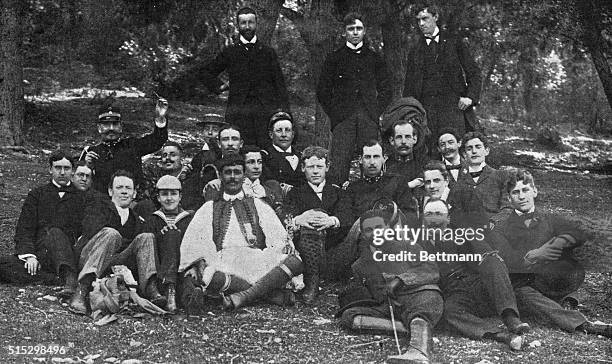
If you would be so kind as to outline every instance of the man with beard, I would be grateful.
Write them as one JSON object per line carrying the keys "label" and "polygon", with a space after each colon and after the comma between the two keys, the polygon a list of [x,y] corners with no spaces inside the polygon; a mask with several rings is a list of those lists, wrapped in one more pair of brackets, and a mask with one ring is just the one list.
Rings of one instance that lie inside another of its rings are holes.
{"label": "man with beard", "polygon": [[281,296],[280,303],[291,304],[295,299],[292,293],[282,291],[288,281],[302,273],[302,262],[295,256],[293,244],[287,237],[287,233],[271,207],[259,199],[245,196],[242,188],[244,181],[244,159],[236,155],[230,155],[223,158],[219,163],[222,185],[222,197],[214,201],[208,201],[197,211],[185,233],[181,248],[181,262],[178,270],[185,273],[183,301],[189,310],[202,303],[204,290],[207,294],[224,294],[224,306],[229,309],[236,309],[266,297]]}
{"label": "man with beard", "polygon": [[584,243],[588,237],[570,221],[564,217],[547,214],[536,208],[535,202],[538,192],[532,175],[528,171],[519,169],[511,172],[506,186],[513,209],[508,218],[496,225],[488,238],[492,247],[498,250],[508,268],[519,308],[523,314],[532,316],[569,332],[583,331],[612,338],[612,324],[595,323],[588,321],[584,315],[576,310],[566,309],[555,300],[563,303],[566,299],[576,300],[570,295],[580,286],[584,279],[584,270],[572,257],[572,250]]}
{"label": "man with beard", "polygon": [[[512,350],[521,350],[522,337],[516,336],[529,331],[529,325],[520,321],[516,301],[507,271],[503,262],[495,255],[486,255],[480,263],[480,272],[473,271],[466,263],[455,261],[437,261],[440,274],[440,285],[444,298],[444,317],[451,327],[468,337],[476,339],[490,339],[507,344]],[[449,211],[448,205],[442,200],[433,197],[425,203],[423,210],[423,227],[429,229],[435,229],[441,232],[450,226]],[[469,246],[452,241],[443,240],[442,233],[434,233],[431,239],[422,242],[423,247],[431,253],[464,254],[469,252]],[[510,332],[506,332],[494,322],[487,321],[484,317],[499,315]]]}
{"label": "man with beard", "polygon": [[199,209],[204,203],[204,190],[207,184],[212,181],[220,178],[217,163],[224,157],[231,155],[238,155],[243,145],[242,132],[236,125],[225,124],[219,131],[218,138],[220,153],[209,154],[208,159],[200,161],[191,171],[183,183],[184,204],[184,208],[195,210]]}
{"label": "man with beard", "polygon": [[464,161],[459,154],[459,150],[461,146],[461,141],[454,130],[451,128],[442,128],[437,140],[437,148],[442,157],[442,160],[450,174],[449,183],[449,187],[452,188],[457,181],[459,176],[459,172],[464,163]]}
{"label": "man with beard", "polygon": [[386,169],[385,173],[388,175],[396,175],[404,177],[409,181],[408,184],[410,188],[414,188],[422,186],[422,182],[419,178],[420,173],[425,163],[427,157],[424,149],[413,149],[421,136],[417,124],[407,120],[400,120],[392,124],[391,129],[391,134],[389,137],[389,142],[392,148],[392,152],[388,158],[385,164]]}
{"label": "man with beard", "polygon": [[355,13],[348,13],[343,21],[346,44],[329,55],[325,60],[317,87],[317,99],[330,119],[331,124],[332,140],[331,163],[334,167],[330,177],[330,182],[341,186],[349,177],[351,160],[353,156],[359,154],[358,148],[369,140],[379,138],[379,118],[391,100],[392,92],[386,65],[382,57],[369,48],[364,42],[364,38],[366,31],[362,15]]}
{"label": "man with beard", "polygon": [[404,96],[413,96],[421,102],[427,111],[428,125],[432,132],[432,137],[427,143],[431,152],[435,151],[436,143],[435,139],[440,133],[442,127],[452,127],[461,135],[466,131],[480,129],[475,116],[474,106],[478,104],[481,90],[481,77],[479,68],[470,52],[467,44],[459,38],[439,29],[437,24],[439,20],[440,12],[438,6],[427,4],[417,8],[417,21],[422,34],[411,48],[406,69]]}
{"label": "man with beard", "polygon": [[265,149],[264,158],[263,180],[274,180],[280,183],[285,194],[292,188],[305,184],[304,172],[299,168],[300,156],[300,151],[296,150],[294,146],[295,138],[295,126],[292,116],[288,113],[280,111],[271,116],[268,126],[269,136],[271,141],[271,145]]}
{"label": "man with beard", "polygon": [[166,303],[166,298],[161,296],[157,288],[157,270],[156,266],[154,234],[144,232],[145,220],[129,207],[136,195],[134,176],[128,171],[120,170],[111,175],[107,192],[110,198],[100,198],[91,200],[85,209],[82,234],[76,248],[80,252],[79,265],[78,289],[72,297],[69,308],[72,312],[84,315],[88,313],[87,297],[92,287],[93,280],[105,276],[113,265],[126,265],[132,270],[138,272],[138,280],[139,292],[158,306],[163,307]]}
{"label": "man with beard", "polygon": [[122,138],[123,128],[122,117],[118,108],[114,106],[107,106],[100,109],[97,122],[98,132],[101,138],[101,143],[93,146],[88,146],[83,149],[80,160],[85,160],[95,172],[93,179],[93,187],[97,192],[106,193],[111,174],[120,169],[127,170],[135,176],[135,185],[138,189],[143,180],[142,164],[141,157],[159,150],[166,141],[168,137],[166,114],[168,109],[168,101],[161,98],[157,101],[155,111],[156,115],[153,132],[142,137],[132,137]]}
{"label": "man with beard", "polygon": [[19,284],[38,282],[47,283],[54,283],[58,282],[58,277],[65,281],[65,287],[57,294],[63,298],[68,298],[75,292],[78,269],[72,247],[81,233],[81,224],[85,194],[76,188],[71,182],[74,166],[74,160],[65,152],[60,150],[52,153],[49,158],[49,172],[51,179],[47,184],[35,188],[29,192],[24,202],[17,224],[14,238],[15,244],[15,255],[0,257],[0,282]]}
{"label": "man with beard", "polygon": [[[284,79],[275,51],[258,40],[256,33],[257,25],[257,18],[254,10],[244,6],[237,13],[236,22],[240,36],[238,41],[226,48],[212,61],[202,67],[197,67],[184,77],[192,79],[186,82],[194,87],[196,82],[203,82],[211,92],[220,93],[229,88],[229,95],[225,117],[226,122],[238,125],[243,132],[242,136],[246,143],[263,147],[268,143],[265,126],[270,115],[277,109],[289,110],[289,101]],[[229,78],[229,85],[221,81],[217,76],[223,71],[227,71]]]}
{"label": "man with beard", "polygon": [[85,161],[80,161],[76,163],[76,169],[72,177],[72,183],[77,190],[85,192],[89,190],[92,184],[93,171],[87,164]]}

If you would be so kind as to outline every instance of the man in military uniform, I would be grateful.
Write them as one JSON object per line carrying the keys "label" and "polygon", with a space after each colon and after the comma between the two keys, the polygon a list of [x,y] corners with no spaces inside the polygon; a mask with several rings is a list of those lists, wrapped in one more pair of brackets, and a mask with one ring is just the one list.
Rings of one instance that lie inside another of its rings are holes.
{"label": "man in military uniform", "polygon": [[162,98],[157,101],[156,114],[153,132],[141,137],[132,137],[122,138],[123,130],[122,116],[119,109],[114,106],[107,106],[101,109],[98,116],[97,126],[102,142],[93,146],[88,146],[84,148],[79,159],[87,162],[89,166],[95,170],[93,178],[93,188],[102,193],[106,193],[110,177],[115,171],[122,169],[131,172],[135,177],[135,183],[137,187],[143,180],[142,164],[141,157],[159,150],[168,138],[166,114],[168,109],[168,101]]}

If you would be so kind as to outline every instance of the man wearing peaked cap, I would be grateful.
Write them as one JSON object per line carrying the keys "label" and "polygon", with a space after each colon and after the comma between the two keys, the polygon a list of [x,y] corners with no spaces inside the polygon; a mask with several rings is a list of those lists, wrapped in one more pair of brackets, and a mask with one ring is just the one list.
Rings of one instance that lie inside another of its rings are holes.
{"label": "man wearing peaked cap", "polygon": [[130,137],[122,138],[123,132],[122,114],[118,107],[112,105],[101,107],[96,121],[100,140],[98,144],[84,148],[79,159],[87,162],[96,172],[93,178],[93,188],[97,191],[105,193],[112,174],[119,169],[126,170],[134,174],[137,187],[142,182],[143,178],[141,157],[154,152],[161,148],[168,138],[166,114],[168,109],[168,102],[161,97],[157,102],[155,110],[155,120],[153,132],[141,137]]}

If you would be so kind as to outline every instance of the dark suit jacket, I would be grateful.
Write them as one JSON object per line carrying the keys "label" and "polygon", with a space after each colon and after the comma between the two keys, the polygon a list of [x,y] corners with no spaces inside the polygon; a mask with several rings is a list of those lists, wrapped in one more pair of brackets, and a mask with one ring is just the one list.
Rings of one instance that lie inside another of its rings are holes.
{"label": "dark suit jacket", "polygon": [[524,262],[524,258],[528,251],[539,248],[552,237],[566,234],[570,235],[576,239],[576,245],[565,250],[564,254],[568,253],[575,247],[584,243],[587,237],[582,231],[577,228],[575,224],[563,217],[543,214],[537,208],[534,213],[532,221],[528,227],[524,224],[524,220],[513,211],[508,218],[495,226],[488,236],[491,245],[494,249],[498,249],[507,266],[510,273],[523,273],[527,272]]}
{"label": "dark suit jacket", "polygon": [[247,52],[245,46],[238,40],[234,45],[228,47],[221,51],[213,61],[196,70],[192,74],[198,81],[202,82],[213,92],[218,93],[222,82],[216,77],[223,71],[227,71],[229,76],[230,90],[227,108],[227,114],[233,114],[235,109],[239,109],[245,102],[248,96],[256,98],[266,108],[272,110],[280,108],[289,111],[289,101],[284,79],[275,51],[270,47],[263,44],[259,41],[255,42],[255,47]]}
{"label": "dark suit jacket", "polygon": [[207,151],[199,151],[193,158],[191,164],[192,170],[182,183],[182,199],[181,204],[185,209],[192,210],[196,210],[200,208],[205,201],[203,195],[203,190],[208,182],[219,177],[216,164],[221,158],[221,153],[218,146],[211,146],[211,149]]}
{"label": "dark suit jacket", "polygon": [[[512,209],[508,199],[508,194],[506,190],[507,174],[503,171],[497,170],[485,164],[482,174],[475,183],[465,166],[460,169],[458,180],[451,190],[449,201],[453,206],[456,213],[455,222],[459,223],[459,219],[465,223],[460,225],[480,225],[490,219],[498,221],[506,217]],[[473,220],[473,224],[469,222]]]}
{"label": "dark suit jacket", "polygon": [[[448,93],[472,99],[474,105],[479,104],[481,89],[481,77],[480,70],[469,50],[468,45],[462,40],[441,30],[438,46],[438,62],[442,64],[443,74],[443,84],[448,87]],[[424,49],[428,46],[424,37],[420,35],[412,45],[408,54],[403,97],[412,96],[421,101],[423,100]],[[477,126],[476,117],[472,107],[467,110],[466,118],[474,130]]]}
{"label": "dark suit jacket", "polygon": [[382,57],[364,45],[360,54],[356,54],[345,45],[328,55],[323,66],[317,88],[317,97],[324,110],[330,118],[332,130],[341,122],[352,115],[357,106],[361,103],[367,108],[370,118],[376,121],[391,101],[392,95],[390,80],[386,65]]}
{"label": "dark suit jacket", "polygon": [[418,202],[408,185],[408,179],[400,176],[395,176],[383,175],[379,181],[370,183],[363,178],[350,183],[347,191],[350,196],[353,214],[356,218],[360,217],[362,213],[372,208],[373,204],[381,198],[388,198],[395,202],[404,214],[415,217],[418,215]]}
{"label": "dark suit jacket", "polygon": [[123,245],[121,250],[125,249],[136,236],[144,231],[145,225],[145,220],[130,208],[129,217],[125,224],[121,226],[121,219],[114,204],[110,198],[99,195],[89,201],[85,210],[85,215],[82,221],[82,237],[79,241],[85,244],[97,233],[104,227],[109,227],[117,230],[121,235],[123,239]]}
{"label": "dark suit jacket", "polygon": [[34,189],[29,192],[23,205],[19,219],[17,223],[14,239],[15,243],[15,251],[16,255],[33,254],[37,251],[39,240],[45,236],[47,228],[60,228],[74,243],[81,233],[81,223],[85,201],[85,193],[71,186],[61,199],[58,195],[58,188],[50,182]]}
{"label": "dark suit jacket", "polygon": [[[299,164],[295,170],[292,169],[291,164],[287,161],[285,157],[272,146],[268,146],[262,154],[263,164],[263,169],[261,179],[262,181],[273,180],[294,186],[299,186],[305,183],[305,177]],[[292,153],[297,156],[299,161],[301,152],[293,146],[292,149]]]}
{"label": "dark suit jacket", "polygon": [[326,181],[322,194],[322,199],[319,198],[307,182],[301,186],[292,189],[287,195],[285,203],[285,211],[294,217],[312,209],[321,209],[331,216],[337,217],[340,223],[340,227],[351,227],[356,218],[352,215],[350,198],[346,192],[339,187],[333,185]]}

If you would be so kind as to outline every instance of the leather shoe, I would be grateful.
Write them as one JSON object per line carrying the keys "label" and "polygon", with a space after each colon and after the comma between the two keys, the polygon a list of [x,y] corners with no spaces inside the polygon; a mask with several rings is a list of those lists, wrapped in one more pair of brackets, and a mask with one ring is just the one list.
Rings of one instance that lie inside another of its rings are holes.
{"label": "leather shoe", "polygon": [[88,315],[87,295],[90,288],[83,285],[84,284],[79,284],[78,290],[74,293],[70,301],[68,308],[73,313],[81,315]]}

